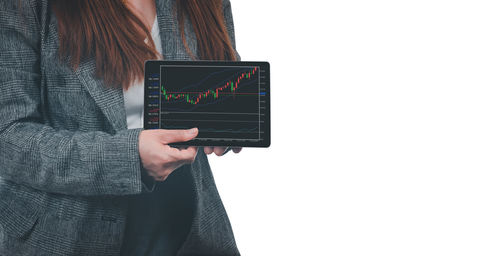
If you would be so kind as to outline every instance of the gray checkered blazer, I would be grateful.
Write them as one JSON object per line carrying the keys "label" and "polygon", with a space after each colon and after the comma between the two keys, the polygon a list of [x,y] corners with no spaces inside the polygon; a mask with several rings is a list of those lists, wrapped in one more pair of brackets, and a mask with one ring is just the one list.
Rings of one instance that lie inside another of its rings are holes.
{"label": "gray checkered blazer", "polygon": [[[141,166],[138,151],[138,135],[142,129],[127,129],[126,117],[122,90],[105,88],[94,76],[95,64],[91,59],[83,61],[76,72],[57,60],[58,39],[57,21],[48,4],[48,0],[0,0],[0,255],[118,255],[123,238],[127,208],[127,196],[150,192],[155,187],[148,187],[141,180]],[[216,188],[206,154],[200,147],[194,163],[183,167],[192,176],[196,204],[192,226],[179,255],[239,255],[230,223]],[[157,12],[164,58],[168,60],[190,60],[189,56],[183,46],[176,23],[171,14],[173,0],[156,0]],[[224,0],[223,5],[226,22],[234,47],[234,32],[230,1]],[[196,40],[191,28],[187,26],[188,45],[196,53]]]}

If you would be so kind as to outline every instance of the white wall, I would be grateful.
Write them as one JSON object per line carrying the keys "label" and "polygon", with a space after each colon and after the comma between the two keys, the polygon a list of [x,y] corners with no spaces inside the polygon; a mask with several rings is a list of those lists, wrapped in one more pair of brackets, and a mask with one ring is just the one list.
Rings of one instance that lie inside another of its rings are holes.
{"label": "white wall", "polygon": [[310,1],[232,0],[238,50],[243,60],[268,60],[272,65],[272,146],[268,149],[245,148],[239,155],[210,156],[211,165],[224,203],[230,217],[240,250],[243,255],[440,255],[500,255],[500,7],[498,1],[470,0],[371,1],[365,0],[335,1]]}

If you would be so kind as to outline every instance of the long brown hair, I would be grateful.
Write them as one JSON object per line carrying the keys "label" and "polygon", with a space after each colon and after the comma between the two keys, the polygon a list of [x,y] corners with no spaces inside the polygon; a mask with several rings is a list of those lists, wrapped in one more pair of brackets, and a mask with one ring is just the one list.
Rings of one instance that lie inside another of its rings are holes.
{"label": "long brown hair", "polygon": [[[144,61],[158,57],[153,40],[146,25],[120,0],[51,0],[51,5],[58,19],[59,47],[59,58],[63,60],[68,58],[72,68],[76,70],[83,59],[91,57],[95,57],[96,71],[96,77],[102,79],[106,86],[128,88],[135,79],[142,79],[144,72]],[[179,28],[184,46],[193,59],[208,60],[235,60],[236,56],[231,43],[225,23],[222,8],[222,0],[176,0],[175,13],[171,14],[176,16],[179,24]],[[187,45],[185,34],[185,27],[186,19],[190,20],[197,39],[197,52],[193,54]],[[139,35],[146,36],[148,42],[144,42],[144,37]]]}

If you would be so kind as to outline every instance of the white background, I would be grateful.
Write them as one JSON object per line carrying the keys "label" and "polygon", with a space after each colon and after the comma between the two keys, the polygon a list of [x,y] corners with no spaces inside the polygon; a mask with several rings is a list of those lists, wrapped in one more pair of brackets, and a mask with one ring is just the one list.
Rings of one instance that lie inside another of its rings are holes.
{"label": "white background", "polygon": [[241,255],[454,255],[500,255],[500,6],[498,1],[468,0],[370,1],[366,0],[332,1],[311,0],[307,1],[232,0],[238,52],[244,60],[266,60],[271,63],[272,87],[272,146],[267,149],[246,148],[239,154],[209,157],[219,190],[232,224]]}

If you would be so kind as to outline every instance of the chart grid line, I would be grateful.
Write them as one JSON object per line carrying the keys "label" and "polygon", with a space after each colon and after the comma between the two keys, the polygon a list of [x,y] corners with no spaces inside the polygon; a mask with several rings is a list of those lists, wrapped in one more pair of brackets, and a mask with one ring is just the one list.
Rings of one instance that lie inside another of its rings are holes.
{"label": "chart grid line", "polygon": [[174,145],[211,145],[215,146],[232,145],[246,145],[252,147],[269,146],[268,108],[269,104],[268,71],[269,63],[264,62],[190,61],[175,61],[160,60],[146,62],[146,80],[144,113],[148,118],[144,118],[144,129],[188,129],[198,126],[199,132],[198,137],[186,142],[170,143]]}

